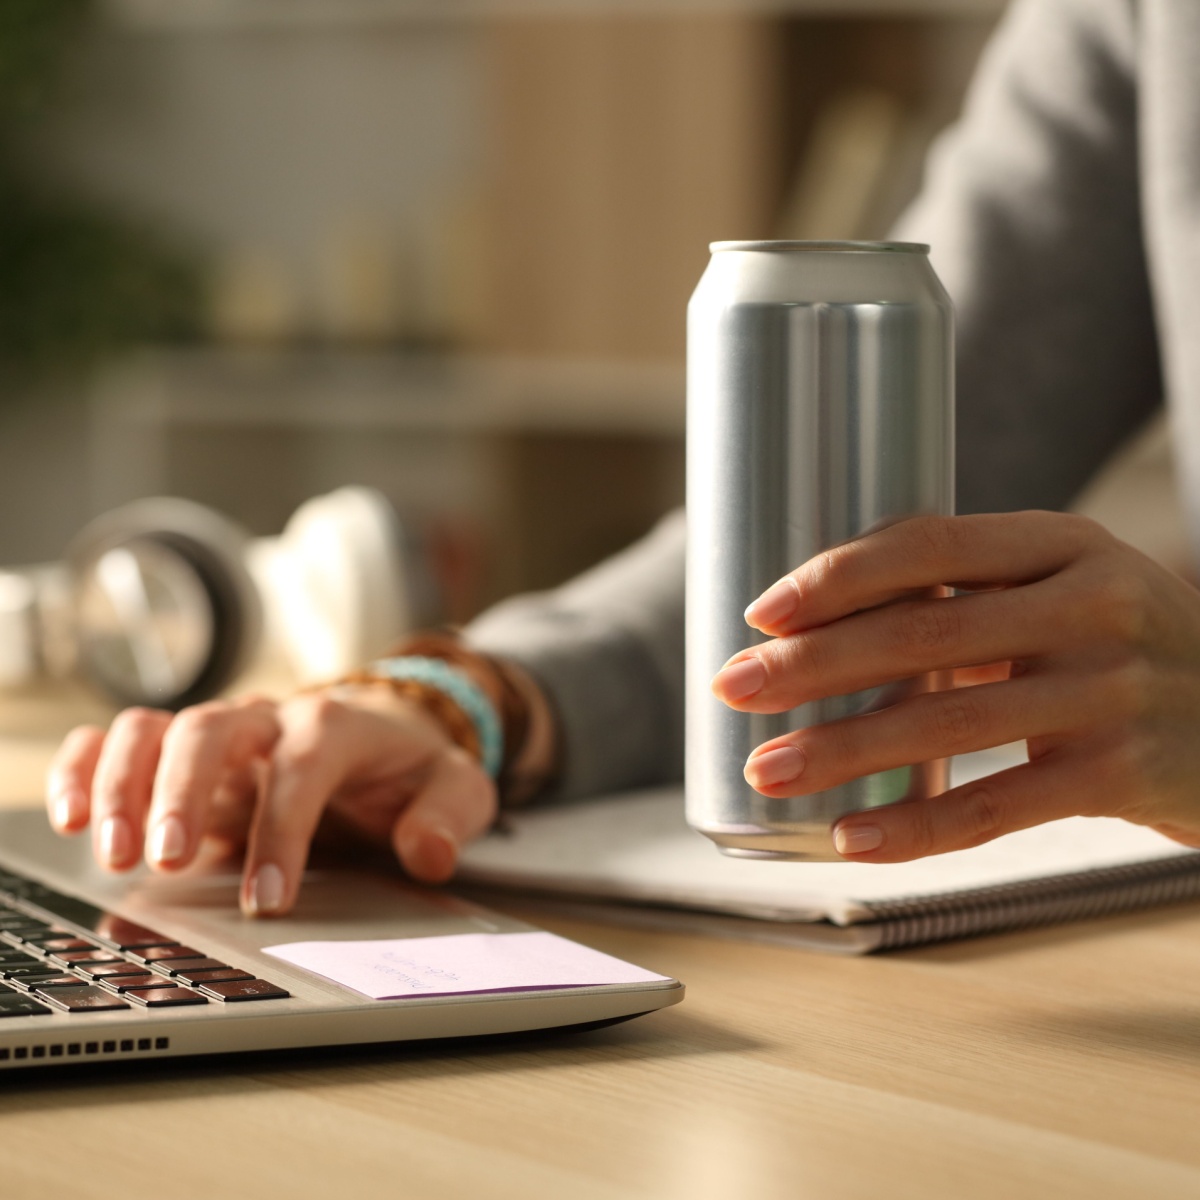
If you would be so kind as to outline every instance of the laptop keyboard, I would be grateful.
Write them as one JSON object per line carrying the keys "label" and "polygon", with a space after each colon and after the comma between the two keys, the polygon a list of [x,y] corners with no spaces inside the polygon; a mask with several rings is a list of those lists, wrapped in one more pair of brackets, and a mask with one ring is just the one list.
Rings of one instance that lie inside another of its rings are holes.
{"label": "laptop keyboard", "polygon": [[159,1009],[284,998],[291,994],[282,988],[152,930],[12,872],[0,868],[0,1019],[59,1013],[73,1015],[132,1008]]}

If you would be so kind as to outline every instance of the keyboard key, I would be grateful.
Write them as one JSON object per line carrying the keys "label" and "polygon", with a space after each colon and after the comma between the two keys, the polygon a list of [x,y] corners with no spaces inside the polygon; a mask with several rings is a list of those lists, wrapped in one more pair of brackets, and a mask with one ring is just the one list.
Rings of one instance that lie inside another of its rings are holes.
{"label": "keyboard key", "polygon": [[[27,993],[34,990],[43,980],[56,978],[60,976],[61,972],[47,973],[39,975],[16,978],[8,980],[4,986],[16,993]],[[85,982],[77,979],[76,985]]]}
{"label": "keyboard key", "polygon": [[7,965],[0,968],[0,975],[5,979],[14,979],[36,975],[62,974],[62,969],[48,962],[31,961],[27,964]]}
{"label": "keyboard key", "polygon": [[65,895],[61,893],[47,891],[34,901],[60,919],[90,930],[94,928],[99,919],[105,916],[104,912],[96,906],[78,898]]}
{"label": "keyboard key", "polygon": [[124,961],[106,949],[92,947],[87,950],[70,950],[52,953],[50,957],[53,961],[63,964],[80,964],[87,963],[98,964]]}
{"label": "keyboard key", "polygon": [[25,947],[25,937],[30,936],[40,936],[46,932],[41,929],[10,929],[0,931],[0,944],[5,950]]}
{"label": "keyboard key", "polygon": [[22,957],[28,959],[31,953],[29,946],[11,946],[6,942],[0,942],[0,962],[19,962]]}
{"label": "keyboard key", "polygon": [[176,945],[177,941],[145,927],[112,914],[103,914],[92,928],[97,937],[108,945],[120,950],[128,950],[159,946]]}
{"label": "keyboard key", "polygon": [[85,962],[74,964],[75,968],[90,979],[103,979],[111,977],[137,975],[146,973],[146,968],[141,964],[122,960],[114,962]]}
{"label": "keyboard key", "polygon": [[22,991],[38,991],[50,987],[81,987],[85,982],[76,976],[67,974],[60,975],[42,976],[15,981]]}
{"label": "keyboard key", "polygon": [[197,970],[193,969],[182,971],[175,978],[185,983],[194,985],[203,982],[219,982],[245,980],[254,979],[253,974],[229,966],[217,969]]}
{"label": "keyboard key", "polygon": [[229,969],[229,965],[218,960],[205,957],[183,960],[170,960],[155,964],[158,969],[172,976],[180,975],[186,971],[199,970],[206,970]]}
{"label": "keyboard key", "polygon": [[22,945],[16,946],[0,943],[2,947],[0,954],[6,962],[10,961],[14,963],[20,962],[22,958],[29,959],[38,959],[43,957],[40,951],[29,945]]}
{"label": "keyboard key", "polygon": [[[7,981],[7,986],[15,991],[26,992],[33,990],[44,980],[61,977],[62,972],[48,970],[42,973],[12,978]],[[80,984],[84,981],[76,979],[76,985]]]}
{"label": "keyboard key", "polygon": [[35,944],[44,938],[74,936],[71,931],[58,929],[42,922],[24,929],[11,929],[5,932],[8,938],[21,944]]}
{"label": "keyboard key", "polygon": [[35,898],[38,900],[56,897],[67,899],[63,894],[55,891],[39,881],[22,876],[13,876],[18,881],[12,890],[14,895],[18,895],[23,899]]}
{"label": "keyboard key", "polygon": [[40,996],[54,1006],[68,1012],[85,1012],[128,1008],[124,1000],[100,987],[93,985],[85,985],[74,989],[64,988],[52,988]]}
{"label": "keyboard key", "polygon": [[134,990],[126,993],[126,997],[140,1005],[152,1008],[204,1004],[209,1002],[205,997],[182,987],[173,986],[165,988]]}
{"label": "keyboard key", "polygon": [[12,910],[6,910],[0,913],[0,931],[15,929],[23,929],[36,926],[43,928],[49,928],[45,924],[25,914],[16,912]]}
{"label": "keyboard key", "polygon": [[0,996],[0,1018],[46,1015],[51,1011],[31,996],[20,995]]}
{"label": "keyboard key", "polygon": [[40,904],[44,902],[69,904],[82,902],[55,890],[36,880],[10,873],[7,889],[12,895],[26,902]]}
{"label": "keyboard key", "polygon": [[142,962],[155,962],[173,959],[188,959],[204,957],[203,953],[191,947],[176,944],[169,946],[161,946],[141,948],[130,952],[131,957]]}
{"label": "keyboard key", "polygon": [[200,991],[222,1001],[229,1002],[249,1001],[289,997],[290,993],[262,979],[240,981],[203,983],[199,985]]}
{"label": "keyboard key", "polygon": [[5,952],[14,951],[25,953],[40,953],[36,948],[19,940],[16,935],[11,932],[7,932],[0,936],[0,938],[7,939],[0,941],[0,944]]}
{"label": "keyboard key", "polygon": [[23,950],[12,949],[0,952],[0,967],[6,966],[17,966],[42,961],[33,955]]}
{"label": "keyboard key", "polygon": [[78,898],[64,894],[35,881],[10,875],[6,880],[0,880],[0,889],[20,900],[37,906],[57,915],[61,919],[87,927],[100,915],[101,911],[89,903]]}
{"label": "keyboard key", "polygon": [[97,950],[98,948],[94,943],[78,937],[50,937],[29,939],[27,943],[38,948],[47,953],[81,950]]}
{"label": "keyboard key", "polygon": [[160,988],[168,988],[178,986],[176,982],[157,974],[145,973],[134,976],[109,977],[101,981],[104,987],[118,993],[123,993],[127,991]]}
{"label": "keyboard key", "polygon": [[0,934],[19,934],[23,936],[36,937],[49,931],[50,926],[40,920],[13,913],[11,917],[0,917]]}

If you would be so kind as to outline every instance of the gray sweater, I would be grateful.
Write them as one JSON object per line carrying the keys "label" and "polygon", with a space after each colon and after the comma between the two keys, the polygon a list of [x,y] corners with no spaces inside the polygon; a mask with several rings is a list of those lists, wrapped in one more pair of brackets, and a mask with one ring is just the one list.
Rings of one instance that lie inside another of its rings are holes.
{"label": "gray sweater", "polygon": [[[932,154],[925,187],[895,235],[932,244],[933,263],[957,308],[959,512],[1064,507],[1106,457],[1166,399],[1176,431],[1175,443],[1194,539],[1200,512],[1200,0],[1016,0],[985,54],[959,124],[939,141]],[[553,592],[516,598],[485,613],[467,631],[473,642],[520,661],[543,683],[557,710],[564,740],[563,798],[676,779],[682,768],[684,520],[675,514],[630,550]]]}

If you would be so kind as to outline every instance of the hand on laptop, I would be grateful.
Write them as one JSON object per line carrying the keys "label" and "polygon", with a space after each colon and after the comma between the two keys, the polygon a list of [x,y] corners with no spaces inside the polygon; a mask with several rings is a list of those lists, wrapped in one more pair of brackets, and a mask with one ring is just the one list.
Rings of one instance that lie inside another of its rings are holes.
{"label": "hand on laptop", "polygon": [[383,687],[360,684],[301,694],[280,703],[258,698],[207,702],[175,715],[145,708],[120,712],[108,730],[82,726],[69,734],[55,756],[48,778],[47,801],[52,825],[63,834],[78,833],[90,824],[97,861],[114,870],[131,869],[143,855],[157,869],[179,869],[192,861],[206,835],[246,849],[241,905],[249,915],[280,914],[293,906],[309,847],[323,812],[328,809],[365,835],[391,845],[409,873],[425,882],[442,882],[454,873],[459,847],[491,826],[496,810],[496,787],[474,759],[454,744],[440,725],[425,711]]}
{"label": "hand on laptop", "polygon": [[[922,801],[909,801],[843,817],[835,826],[835,847],[855,861],[895,862],[976,845],[1008,832],[1068,815],[1115,816],[1151,826],[1186,844],[1200,846],[1200,591],[1082,517],[1031,512],[904,521],[817,556],[770,589],[748,610],[747,620],[775,640],[740,652],[713,681],[715,695],[742,712],[781,712],[817,698],[853,692],[928,672],[1009,662],[1012,666],[1000,679],[914,697],[873,713],[793,732],[756,748],[745,767],[748,781],[766,796],[803,796],[864,775],[914,762],[1027,740],[1030,762]],[[756,660],[762,671],[728,672],[728,665]],[[962,590],[957,596],[930,598],[941,584]]]}

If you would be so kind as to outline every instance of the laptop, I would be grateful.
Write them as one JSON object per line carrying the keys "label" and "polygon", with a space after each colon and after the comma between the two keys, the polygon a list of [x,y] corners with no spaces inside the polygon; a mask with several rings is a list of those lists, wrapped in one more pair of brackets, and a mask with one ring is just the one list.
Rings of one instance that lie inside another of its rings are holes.
{"label": "laptop", "polygon": [[[333,865],[308,870],[296,910],[284,919],[255,921],[239,915],[237,867],[211,864],[169,877],[140,869],[128,876],[111,876],[93,863],[87,838],[63,839],[53,833],[40,810],[0,811],[0,1070],[242,1052],[453,1038],[593,1027],[650,1013],[683,999],[680,982],[611,958],[445,892],[412,885],[396,870]],[[360,981],[377,978],[383,956],[400,995]],[[518,951],[537,952],[532,963],[507,961]],[[471,970],[453,970],[457,953],[469,956]],[[418,979],[424,949],[439,951]]]}

